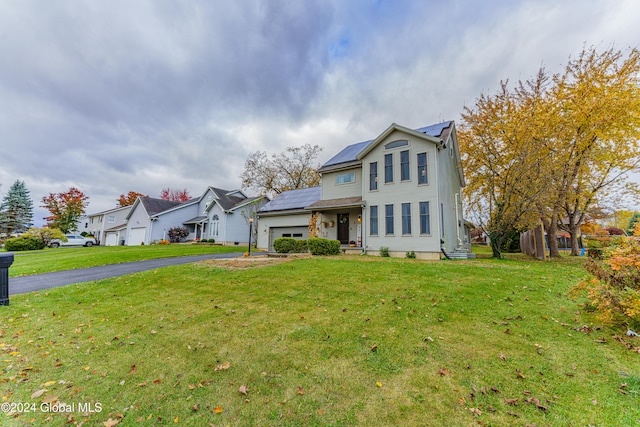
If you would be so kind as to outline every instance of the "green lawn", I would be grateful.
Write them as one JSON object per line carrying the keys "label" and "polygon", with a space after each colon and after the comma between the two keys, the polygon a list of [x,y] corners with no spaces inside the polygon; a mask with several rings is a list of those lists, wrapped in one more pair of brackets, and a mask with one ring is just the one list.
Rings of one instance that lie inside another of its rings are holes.
{"label": "green lawn", "polygon": [[161,258],[216,253],[244,252],[248,248],[240,246],[224,246],[204,244],[174,244],[170,245],[128,246],[111,246],[50,248],[40,251],[14,252],[14,262],[9,270],[10,276],[18,276],[89,267]]}
{"label": "green lawn", "polygon": [[[3,425],[116,425],[243,426],[408,425],[449,426],[485,425],[548,426],[628,426],[640,424],[640,357],[612,336],[625,332],[599,325],[578,302],[566,298],[567,288],[585,275],[578,259],[542,262],[521,259],[426,262],[402,259],[342,256],[305,258],[262,267],[239,259],[235,264],[248,267],[233,269],[219,262],[182,265],[37,293],[12,296],[9,307],[0,307],[0,394],[3,402],[27,404],[36,411],[1,415]],[[65,402],[70,413],[46,413],[49,402]],[[640,340],[625,338],[631,345],[640,346]]]}

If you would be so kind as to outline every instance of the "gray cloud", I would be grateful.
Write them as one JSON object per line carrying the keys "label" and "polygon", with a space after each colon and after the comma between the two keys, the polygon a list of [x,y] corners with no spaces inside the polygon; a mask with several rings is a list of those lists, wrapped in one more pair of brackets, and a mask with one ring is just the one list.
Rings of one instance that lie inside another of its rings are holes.
{"label": "gray cloud", "polygon": [[133,190],[156,196],[163,187],[187,188],[196,196],[208,185],[236,188],[248,153],[258,150],[277,152],[288,146],[314,142],[324,147],[323,161],[344,145],[373,137],[393,122],[416,127],[446,119],[457,119],[465,104],[470,104],[482,92],[493,92],[501,79],[527,79],[542,65],[555,72],[586,43],[623,48],[640,45],[640,30],[634,20],[640,9],[634,0],[618,1],[615,8],[605,1],[538,1],[533,0],[476,2],[368,1],[146,1],[81,2],[60,0],[45,2],[35,0],[12,2],[0,16],[0,142],[3,153],[0,194],[16,179],[25,180],[37,206],[43,195],[77,186],[90,195],[90,212],[114,207],[118,194]]}

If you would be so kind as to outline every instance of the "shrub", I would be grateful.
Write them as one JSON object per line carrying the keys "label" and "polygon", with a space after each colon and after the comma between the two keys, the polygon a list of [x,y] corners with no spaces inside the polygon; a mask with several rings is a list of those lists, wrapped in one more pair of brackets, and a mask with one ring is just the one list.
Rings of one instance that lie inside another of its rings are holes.
{"label": "shrub", "polygon": [[170,242],[174,243],[178,243],[189,235],[189,230],[185,227],[173,227],[167,231],[167,233],[169,237]]}
{"label": "shrub", "polygon": [[58,239],[66,242],[67,238],[61,230],[53,228],[34,228],[30,228],[30,229],[20,237],[27,237],[41,242],[43,248],[49,246],[53,239]]}
{"label": "shrub", "polygon": [[295,240],[293,251],[295,253],[303,253],[308,252],[308,247],[307,240]]}
{"label": "shrub", "polygon": [[211,238],[207,240],[209,241],[207,242],[211,243],[215,243],[215,239],[213,238]]}
{"label": "shrub", "polygon": [[294,249],[296,240],[292,238],[288,237],[284,237],[282,238],[278,238],[274,240],[274,250],[279,253],[291,253]]}
{"label": "shrub", "polygon": [[585,294],[597,312],[597,316],[604,322],[630,322],[640,324],[640,241],[630,238],[624,238],[618,247],[611,251],[608,258],[601,261],[590,257],[585,264],[585,269],[595,277],[584,279],[572,288],[570,292],[573,295]]}
{"label": "shrub", "polygon": [[31,237],[27,237],[23,236],[18,238],[13,238],[6,240],[5,245],[5,250],[10,251],[18,251],[39,250],[45,248],[41,240]]}
{"label": "shrub", "polygon": [[383,257],[388,257],[390,256],[389,252],[389,248],[385,246],[381,246],[383,247],[380,247],[380,256]]}
{"label": "shrub", "polygon": [[171,243],[167,240],[165,239],[161,239],[163,240],[158,241],[158,245],[168,245]]}
{"label": "shrub", "polygon": [[407,252],[406,254],[406,258],[411,259],[416,259],[416,255],[414,250]]}
{"label": "shrub", "polygon": [[323,238],[311,238],[307,240],[307,245],[310,252],[314,255],[336,255],[340,253],[340,241],[336,240],[331,240]]}

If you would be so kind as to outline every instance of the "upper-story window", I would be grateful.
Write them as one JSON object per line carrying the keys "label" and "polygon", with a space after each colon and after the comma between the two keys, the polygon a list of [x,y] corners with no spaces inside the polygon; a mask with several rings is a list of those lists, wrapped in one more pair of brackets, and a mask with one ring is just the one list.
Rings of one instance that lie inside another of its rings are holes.
{"label": "upper-story window", "polygon": [[377,162],[371,162],[369,166],[370,187],[370,191],[373,191],[378,189],[378,179]]}
{"label": "upper-story window", "polygon": [[397,141],[393,141],[385,145],[385,150],[387,150],[401,147],[408,146],[409,144],[408,140],[395,140]]}
{"label": "upper-story window", "polygon": [[351,172],[349,173],[341,174],[336,176],[336,184],[338,185],[343,184],[347,184],[355,182],[355,172]]}
{"label": "upper-story window", "polygon": [[417,164],[418,180],[418,184],[427,184],[428,182],[427,156],[427,153],[417,153]]}
{"label": "upper-story window", "polygon": [[410,178],[409,155],[409,151],[408,150],[406,151],[401,151],[400,154],[400,163],[401,181],[408,181]]}
{"label": "upper-story window", "polygon": [[115,223],[115,215],[111,215],[109,216],[108,217],[108,223]]}
{"label": "upper-story window", "polygon": [[384,158],[385,164],[385,183],[392,183],[393,181],[393,155],[391,154],[386,154]]}

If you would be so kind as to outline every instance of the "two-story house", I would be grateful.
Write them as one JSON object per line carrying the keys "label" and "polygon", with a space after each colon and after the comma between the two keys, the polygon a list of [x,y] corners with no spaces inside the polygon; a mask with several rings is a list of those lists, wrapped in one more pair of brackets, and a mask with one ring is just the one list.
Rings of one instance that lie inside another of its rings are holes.
{"label": "two-story house", "polygon": [[323,165],[320,169],[321,185],[315,189],[306,189],[308,198],[302,197],[299,190],[280,194],[259,211],[258,247],[271,250],[274,239],[283,235],[302,238],[309,234],[304,232],[303,216],[306,215],[308,229],[311,217],[318,236],[340,241],[346,251],[355,251],[376,254],[385,246],[392,256],[404,256],[412,250],[419,259],[439,259],[443,252],[463,258],[468,252],[469,237],[462,214],[461,188],[465,185],[454,122],[449,121],[414,130],[395,124],[391,125],[375,139],[347,146]]}

